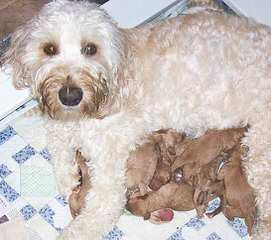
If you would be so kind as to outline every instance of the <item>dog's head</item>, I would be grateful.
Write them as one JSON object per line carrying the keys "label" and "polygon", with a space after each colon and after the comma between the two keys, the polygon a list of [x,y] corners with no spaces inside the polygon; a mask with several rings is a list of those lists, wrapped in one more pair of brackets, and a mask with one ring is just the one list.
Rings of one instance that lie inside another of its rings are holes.
{"label": "dog's head", "polygon": [[30,87],[35,98],[39,100],[41,105],[41,109],[52,118],[57,119],[68,119],[86,116],[95,117],[100,117],[106,107],[112,102],[119,90],[120,84],[116,76],[120,70],[120,66],[123,60],[124,36],[122,32],[111,19],[106,12],[101,9],[96,5],[85,1],[78,1],[58,0],[45,5],[38,15],[15,32],[12,36],[10,49],[4,54],[2,62],[13,65],[13,81],[16,88],[20,89],[26,87]]}

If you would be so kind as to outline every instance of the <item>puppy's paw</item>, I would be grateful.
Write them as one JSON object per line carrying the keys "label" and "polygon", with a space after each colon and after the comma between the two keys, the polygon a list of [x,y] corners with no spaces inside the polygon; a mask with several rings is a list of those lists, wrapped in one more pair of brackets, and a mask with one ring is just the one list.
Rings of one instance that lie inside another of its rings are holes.
{"label": "puppy's paw", "polygon": [[174,213],[171,209],[163,208],[155,211],[151,212],[150,216],[149,221],[154,224],[161,224],[166,223],[172,220],[174,216]]}

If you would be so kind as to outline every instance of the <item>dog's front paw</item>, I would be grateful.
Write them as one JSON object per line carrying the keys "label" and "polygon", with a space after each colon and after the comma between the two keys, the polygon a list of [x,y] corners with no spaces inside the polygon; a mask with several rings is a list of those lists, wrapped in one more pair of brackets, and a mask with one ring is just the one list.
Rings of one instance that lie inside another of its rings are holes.
{"label": "dog's front paw", "polygon": [[[99,240],[103,239],[102,235],[95,230],[98,228],[100,227],[98,225],[92,226],[94,225],[89,225],[87,220],[87,218],[85,222],[83,219],[80,219],[80,214],[76,219],[71,222],[69,226],[67,226],[64,230],[56,239],[57,240]],[[79,222],[78,220],[79,218]]]}

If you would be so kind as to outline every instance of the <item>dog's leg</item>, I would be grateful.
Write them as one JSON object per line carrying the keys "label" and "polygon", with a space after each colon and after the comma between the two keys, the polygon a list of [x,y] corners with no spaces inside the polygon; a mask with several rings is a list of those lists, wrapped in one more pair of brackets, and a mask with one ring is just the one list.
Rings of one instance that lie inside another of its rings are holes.
{"label": "dog's leg", "polygon": [[77,165],[75,163],[75,157],[76,151],[78,147],[77,144],[79,143],[74,143],[74,138],[76,139],[75,135],[76,131],[72,126],[68,126],[68,124],[56,122],[52,120],[53,121],[48,121],[45,127],[47,130],[47,138],[48,144],[47,144],[49,151],[52,156],[52,162],[53,162],[56,181],[59,193],[63,195],[68,197],[72,192],[73,188],[75,188],[79,183],[79,174]]}
{"label": "dog's leg", "polygon": [[62,151],[62,153],[58,155],[54,155],[55,160],[54,165],[54,169],[56,180],[57,185],[59,193],[63,195],[69,197],[72,192],[73,189],[79,184],[79,180],[80,178],[77,165],[74,162],[75,156],[75,152],[71,149],[67,149]]}
{"label": "dog's leg", "polygon": [[59,239],[72,240],[76,239],[85,240],[100,240],[104,234],[107,234],[117,222],[126,203],[125,190],[125,182],[126,164],[130,151],[135,149],[136,143],[144,133],[146,125],[141,118],[135,119],[129,118],[125,115],[117,114],[121,116],[114,116],[99,120],[95,123],[95,119],[89,126],[89,123],[82,127],[82,133],[81,137],[84,141],[82,148],[82,154],[88,159],[91,169],[91,188],[86,197],[86,203],[80,214],[75,218],[59,237]]}
{"label": "dog's leg", "polygon": [[258,218],[256,221],[256,230],[253,235],[253,240],[271,240],[270,226],[263,220],[271,216],[271,209],[270,205],[271,193],[270,189],[271,183],[271,134],[269,133],[271,122],[270,109],[261,109],[261,113],[260,111],[254,114],[255,119],[254,124],[252,123],[247,135],[243,140],[243,143],[247,145],[249,148],[248,156],[242,162],[245,167],[248,179],[249,184],[255,189],[257,207],[258,213],[257,212]]}

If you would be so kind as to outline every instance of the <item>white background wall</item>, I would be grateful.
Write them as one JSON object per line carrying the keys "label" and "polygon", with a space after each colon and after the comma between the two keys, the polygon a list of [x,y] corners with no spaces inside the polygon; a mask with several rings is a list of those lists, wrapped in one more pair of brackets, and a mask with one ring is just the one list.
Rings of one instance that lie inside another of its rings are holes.
{"label": "white background wall", "polygon": [[268,25],[271,26],[271,0],[225,0],[224,2],[226,3],[235,10],[240,13],[241,13],[246,16],[255,18],[256,20],[260,22]]}

